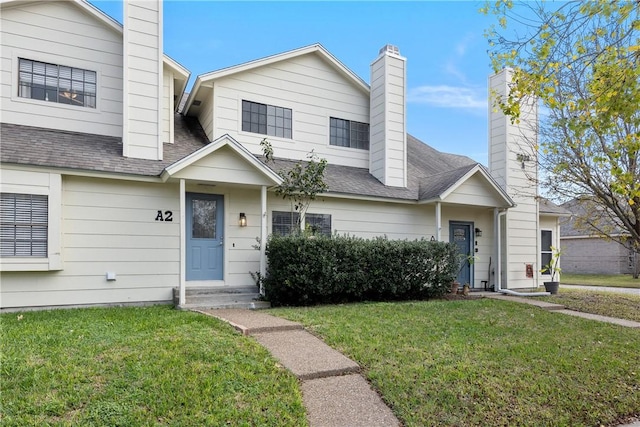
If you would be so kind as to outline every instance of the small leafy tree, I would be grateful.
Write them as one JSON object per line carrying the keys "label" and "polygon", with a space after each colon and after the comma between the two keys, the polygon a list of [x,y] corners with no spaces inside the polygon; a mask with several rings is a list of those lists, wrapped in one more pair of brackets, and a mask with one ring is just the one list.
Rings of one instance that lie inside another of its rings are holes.
{"label": "small leafy tree", "polygon": [[[305,215],[312,201],[316,199],[317,195],[326,191],[328,187],[324,179],[324,174],[327,164],[327,160],[319,157],[312,151],[307,155],[308,161],[297,161],[291,169],[278,171],[283,180],[282,184],[276,187],[275,193],[291,203],[291,212],[299,212],[297,226],[303,223]],[[260,143],[267,163],[276,164],[273,155],[273,148],[269,141],[265,138]]]}

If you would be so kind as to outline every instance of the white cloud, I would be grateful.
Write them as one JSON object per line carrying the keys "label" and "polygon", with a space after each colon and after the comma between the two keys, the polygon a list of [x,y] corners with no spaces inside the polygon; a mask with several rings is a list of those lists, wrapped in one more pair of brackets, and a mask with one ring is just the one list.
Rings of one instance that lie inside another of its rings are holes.
{"label": "white cloud", "polygon": [[477,109],[487,110],[487,102],[486,93],[477,89],[466,87],[459,87],[444,85],[436,86],[419,86],[408,91],[408,102],[446,108]]}

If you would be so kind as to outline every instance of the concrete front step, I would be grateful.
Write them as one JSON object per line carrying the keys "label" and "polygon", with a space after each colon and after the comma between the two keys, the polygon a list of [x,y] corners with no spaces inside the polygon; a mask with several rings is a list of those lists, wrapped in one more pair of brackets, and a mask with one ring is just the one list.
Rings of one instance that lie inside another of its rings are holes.
{"label": "concrete front step", "polygon": [[272,307],[269,301],[253,301],[251,302],[230,302],[224,303],[212,302],[208,304],[192,304],[188,303],[181,306],[176,305],[176,307],[186,310],[200,311],[209,314],[210,311],[214,311],[226,309],[236,309],[253,310],[266,309]]}
{"label": "concrete front step", "polygon": [[[243,286],[239,287],[207,287],[189,288],[185,289],[186,302],[179,308],[186,309],[203,309],[214,308],[218,309],[223,308],[253,309],[266,308],[270,308],[270,303],[260,300],[261,295],[257,292],[258,288],[254,286]],[[174,304],[179,307],[179,289],[174,288]]]}

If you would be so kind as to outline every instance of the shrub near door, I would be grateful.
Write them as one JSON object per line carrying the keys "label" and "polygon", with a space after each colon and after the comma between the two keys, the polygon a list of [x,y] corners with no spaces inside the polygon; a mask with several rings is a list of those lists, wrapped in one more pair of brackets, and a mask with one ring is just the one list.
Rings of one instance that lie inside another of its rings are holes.
{"label": "shrub near door", "polygon": [[266,247],[268,262],[267,276],[264,282],[266,298],[274,305],[308,305],[346,302],[421,299],[441,296],[448,291],[451,282],[455,277],[458,266],[457,247],[449,243],[423,240],[399,241],[378,238],[371,240],[347,236],[316,236],[301,233],[290,236],[271,236]]}

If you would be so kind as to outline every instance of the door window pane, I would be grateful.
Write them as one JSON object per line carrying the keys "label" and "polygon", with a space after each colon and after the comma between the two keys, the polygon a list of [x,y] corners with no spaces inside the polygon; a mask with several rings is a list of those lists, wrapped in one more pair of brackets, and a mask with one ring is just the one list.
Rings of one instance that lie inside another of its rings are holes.
{"label": "door window pane", "polygon": [[203,238],[216,239],[216,200],[194,199],[192,201],[192,238]]}

